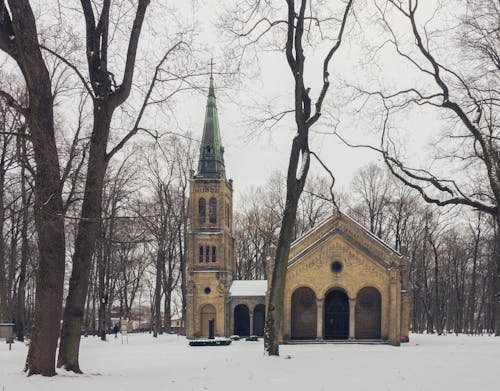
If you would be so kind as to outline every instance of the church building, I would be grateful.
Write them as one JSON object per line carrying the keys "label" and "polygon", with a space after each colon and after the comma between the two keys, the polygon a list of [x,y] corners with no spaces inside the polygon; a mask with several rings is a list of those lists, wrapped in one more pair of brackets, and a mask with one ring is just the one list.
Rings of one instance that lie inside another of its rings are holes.
{"label": "church building", "polygon": [[[295,340],[315,340],[384,341],[396,345],[408,340],[409,324],[408,259],[386,244],[348,216],[340,212],[335,213],[292,243],[287,270],[282,337],[284,342]],[[235,240],[233,234],[233,181],[226,176],[213,79],[211,75],[197,172],[192,171],[190,179],[189,224],[187,243],[187,301],[185,329],[187,338],[201,338],[209,336],[209,320],[214,319],[215,336],[241,335],[263,335],[267,292],[269,280],[234,280],[236,267]]]}

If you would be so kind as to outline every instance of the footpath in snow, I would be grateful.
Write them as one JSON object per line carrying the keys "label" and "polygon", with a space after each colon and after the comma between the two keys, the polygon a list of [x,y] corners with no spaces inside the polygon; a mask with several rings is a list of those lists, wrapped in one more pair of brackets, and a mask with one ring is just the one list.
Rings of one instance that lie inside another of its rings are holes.
{"label": "footpath in snow", "polygon": [[80,362],[84,375],[78,375],[60,370],[58,376],[47,378],[39,376],[26,377],[22,372],[27,349],[24,344],[14,343],[10,352],[7,344],[0,343],[0,391],[129,391],[159,390],[164,391],[190,390],[233,391],[297,390],[306,391],[336,390],[399,391],[413,390],[432,391],[487,391],[500,390],[500,338],[484,336],[459,336],[411,335],[411,342],[398,348],[385,345],[285,345],[281,347],[281,357],[264,357],[262,342],[235,341],[227,347],[190,347],[183,336],[164,335],[155,340],[150,334],[129,334],[129,344],[122,344],[120,338],[114,339],[112,335],[106,343],[95,337],[82,338]]}

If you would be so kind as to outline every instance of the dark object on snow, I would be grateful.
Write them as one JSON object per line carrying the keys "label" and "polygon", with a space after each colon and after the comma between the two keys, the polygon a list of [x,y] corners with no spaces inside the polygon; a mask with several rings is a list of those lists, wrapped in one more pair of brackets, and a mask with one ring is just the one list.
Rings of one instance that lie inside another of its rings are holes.
{"label": "dark object on snow", "polygon": [[14,323],[0,323],[0,339],[5,339],[7,344],[9,344],[9,350],[11,350],[12,343],[14,342]]}
{"label": "dark object on snow", "polygon": [[119,326],[117,325],[119,324],[114,324],[116,325],[112,328],[114,329],[112,330],[115,336],[116,339],[117,337],[117,335],[120,330]]}
{"label": "dark object on snow", "polygon": [[209,335],[208,339],[214,339],[214,318],[210,318],[209,321]]}
{"label": "dark object on snow", "polygon": [[224,338],[226,339],[214,339],[194,340],[189,342],[190,347],[191,346],[226,346],[230,344],[231,344],[232,340],[228,338]]}
{"label": "dark object on snow", "polygon": [[248,337],[244,340],[249,341],[258,341],[258,337],[256,335],[252,335]]}
{"label": "dark object on snow", "polygon": [[234,335],[230,336],[230,339],[234,341],[238,341],[240,340],[240,336],[238,335]]}

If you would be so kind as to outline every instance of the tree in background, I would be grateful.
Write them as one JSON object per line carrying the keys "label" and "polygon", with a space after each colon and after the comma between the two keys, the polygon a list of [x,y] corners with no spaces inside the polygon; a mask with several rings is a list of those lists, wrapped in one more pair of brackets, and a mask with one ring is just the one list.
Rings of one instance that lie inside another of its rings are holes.
{"label": "tree in background", "polygon": [[[391,87],[384,86],[383,76],[373,78],[363,87],[357,87],[364,108],[379,109],[382,137],[380,151],[392,174],[402,182],[417,191],[426,202],[439,206],[463,205],[490,215],[500,225],[500,175],[498,110],[500,95],[498,88],[500,64],[498,52],[500,45],[500,35],[498,29],[499,2],[495,0],[456,2],[430,4],[413,0],[383,2],[375,0],[377,19],[380,23],[380,34],[376,34],[382,41],[375,43],[370,57],[377,66],[384,63],[389,56],[400,56],[402,66],[408,66],[408,76],[397,82],[391,81]],[[405,119],[410,115],[432,114],[436,115],[441,121],[423,125],[412,122],[405,126],[418,134],[422,127],[437,127],[436,123],[443,125],[434,138],[434,157],[423,164],[411,163],[405,153],[411,146],[398,131],[404,128]],[[500,336],[500,251],[496,247],[495,320],[495,334]],[[428,162],[437,160],[439,164],[433,166]],[[455,13],[449,13],[449,7],[454,7]]]}

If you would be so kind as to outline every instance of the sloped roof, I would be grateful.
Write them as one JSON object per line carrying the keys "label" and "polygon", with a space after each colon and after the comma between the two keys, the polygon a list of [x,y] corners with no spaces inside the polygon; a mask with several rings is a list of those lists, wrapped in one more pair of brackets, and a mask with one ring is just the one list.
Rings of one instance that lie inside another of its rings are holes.
{"label": "sloped roof", "polygon": [[234,297],[239,296],[237,297],[248,296],[265,296],[267,289],[267,280],[233,280],[232,284],[230,288],[230,295]]}
{"label": "sloped roof", "polygon": [[210,80],[209,91],[206,108],[204,127],[200,151],[197,176],[204,177],[218,177],[223,173],[224,167],[223,150],[219,127],[217,108],[212,74]]}

